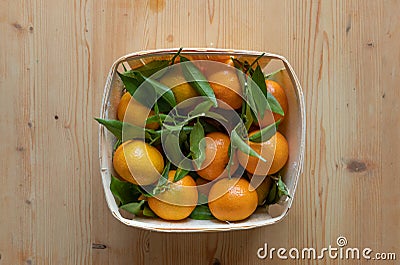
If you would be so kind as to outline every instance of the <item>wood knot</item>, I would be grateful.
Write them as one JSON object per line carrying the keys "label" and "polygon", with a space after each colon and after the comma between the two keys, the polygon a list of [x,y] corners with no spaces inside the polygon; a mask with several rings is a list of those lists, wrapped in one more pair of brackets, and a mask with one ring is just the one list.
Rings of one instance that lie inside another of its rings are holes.
{"label": "wood knot", "polygon": [[25,151],[25,148],[22,146],[17,146],[16,149],[17,151],[21,152]]}
{"label": "wood knot", "polygon": [[92,249],[106,249],[107,247],[107,246],[103,244],[93,243],[92,244]]}
{"label": "wood knot", "polygon": [[347,168],[349,172],[354,173],[358,173],[363,172],[367,170],[367,166],[365,162],[357,160],[350,160],[345,164],[347,164]]}
{"label": "wood knot", "polygon": [[16,22],[11,24],[15,29],[19,30],[23,29],[22,25]]}

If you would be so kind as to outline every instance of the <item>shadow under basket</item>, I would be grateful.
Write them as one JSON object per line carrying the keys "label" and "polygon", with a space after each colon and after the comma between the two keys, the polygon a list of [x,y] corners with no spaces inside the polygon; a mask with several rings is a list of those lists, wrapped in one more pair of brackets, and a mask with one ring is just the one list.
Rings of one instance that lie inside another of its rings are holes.
{"label": "shadow under basket", "polygon": [[[155,231],[172,232],[196,232],[242,230],[274,224],[282,220],[288,213],[293,201],[298,180],[302,170],[304,156],[306,123],[305,116],[305,110],[303,93],[298,80],[292,68],[286,59],[279,55],[265,53],[259,61],[264,73],[269,73],[282,69],[279,73],[274,75],[274,79],[284,88],[287,96],[289,108],[284,121],[278,128],[286,136],[289,146],[289,157],[285,166],[281,171],[281,175],[288,188],[290,196],[280,203],[270,206],[268,212],[266,207],[258,207],[255,213],[245,220],[237,222],[223,222],[216,220],[194,220],[188,218],[182,221],[167,221],[157,218],[150,218],[135,216],[128,218],[121,215],[114,197],[110,189],[111,174],[114,174],[112,162],[113,149],[116,139],[104,126],[100,126],[99,135],[99,153],[102,181],[107,203],[112,215],[121,222],[129,226]],[[106,81],[101,109],[100,118],[105,119],[116,119],[117,108],[124,87],[117,73],[123,63],[127,63],[132,67],[140,66],[157,59],[170,59],[179,49],[161,49],[132,53],[124,56],[115,61],[112,65]],[[190,57],[202,56],[210,59],[214,56],[233,56],[240,60],[253,61],[263,53],[255,51],[219,49],[200,49],[188,48],[182,50],[181,54]]]}

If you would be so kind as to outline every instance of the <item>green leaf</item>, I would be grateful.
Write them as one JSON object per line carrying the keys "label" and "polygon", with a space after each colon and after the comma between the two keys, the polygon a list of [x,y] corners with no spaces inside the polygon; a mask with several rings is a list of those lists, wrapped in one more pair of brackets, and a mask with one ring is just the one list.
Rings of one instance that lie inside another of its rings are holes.
{"label": "green leaf", "polygon": [[143,216],[150,217],[155,218],[153,217],[157,217],[155,213],[146,205],[145,205],[143,209],[143,213],[142,211]]}
{"label": "green leaf", "polygon": [[214,119],[215,120],[220,122],[221,123],[226,123],[228,122],[225,117],[218,113],[209,111],[210,112],[205,113],[205,117]]}
{"label": "green leaf", "polygon": [[276,78],[277,76],[283,74],[281,73],[285,71],[285,68],[280,68],[282,69],[279,69],[273,72],[266,75],[265,74],[265,79],[273,80],[274,81],[279,81]]}
{"label": "green leaf", "polygon": [[243,115],[245,126],[247,131],[249,130],[254,120],[253,115],[249,106],[249,105],[244,103],[243,105],[245,105],[245,114]]}
{"label": "green leaf", "polygon": [[178,181],[185,177],[187,174],[188,176],[189,170],[183,169],[180,167],[178,167],[175,174],[173,182],[177,182]]}
{"label": "green leaf", "polygon": [[188,59],[186,57],[180,56],[180,60],[185,63],[181,63],[183,75],[186,79],[200,95],[205,96],[212,102],[216,108],[218,105],[214,92],[206,78],[196,66]]}
{"label": "green leaf", "polygon": [[258,64],[251,78],[256,83],[259,88],[263,93],[266,98],[267,95],[267,89],[264,74],[262,71],[260,66]]}
{"label": "green leaf", "polygon": [[[132,70],[126,72],[125,75],[131,75],[135,72],[139,72],[141,74],[146,77],[149,77],[165,68],[169,66],[170,62],[170,60],[154,60],[144,65]],[[156,76],[159,78],[162,76]]]}
{"label": "green leaf", "polygon": [[130,183],[131,182],[122,181],[111,175],[111,178],[110,189],[113,195],[120,201],[122,205],[133,202],[137,201],[137,200],[141,194],[141,193],[137,185]]}
{"label": "green leaf", "polygon": [[[267,99],[271,108],[271,111],[275,113],[277,113],[283,116],[284,114],[283,110],[279,103],[276,99],[272,94],[268,92],[267,95]],[[272,80],[276,82],[280,83],[282,75],[284,75],[285,71],[285,68],[281,68],[283,69],[278,69],[278,70],[271,73],[265,76],[265,79]]]}
{"label": "green leaf", "polygon": [[276,197],[277,197],[278,189],[278,188],[275,182],[274,181],[273,185],[272,185],[267,197],[266,202],[267,205],[274,204],[277,202]]}
{"label": "green leaf", "polygon": [[166,100],[166,101],[171,107],[175,107],[176,105],[176,100],[174,95],[171,89],[167,86],[151,78],[148,78],[144,76],[142,76],[146,83],[147,83],[153,88],[157,95],[159,95]]}
{"label": "green leaf", "polygon": [[281,115],[284,116],[284,112],[281,106],[277,100],[271,93],[267,91],[267,101],[269,105],[269,109],[273,112]]}
{"label": "green leaf", "polygon": [[198,205],[193,211],[190,215],[189,218],[197,220],[208,220],[215,219],[215,218],[212,214],[208,206],[206,205]]}
{"label": "green leaf", "polygon": [[142,200],[139,202],[135,202],[126,204],[121,206],[120,209],[122,209],[129,212],[130,213],[137,215],[141,212],[141,208],[145,201],[146,200]]}
{"label": "green leaf", "polygon": [[152,131],[124,122],[122,122],[118,120],[108,120],[97,118],[95,118],[96,121],[103,125],[119,140],[123,140],[122,137],[124,133],[124,139],[132,139],[137,138],[141,139],[145,136],[145,132],[147,132]]}
{"label": "green leaf", "polygon": [[205,141],[201,141],[204,139],[205,135],[203,127],[199,121],[197,121],[193,127],[193,129],[190,134],[190,149],[192,156],[195,161],[197,168],[200,168],[205,158]]}
{"label": "green leaf", "polygon": [[123,122],[122,122],[118,120],[108,120],[97,118],[95,118],[96,121],[106,127],[118,140],[122,140],[122,134]]}
{"label": "green leaf", "polygon": [[285,196],[289,196],[290,197],[288,189],[286,185],[283,181],[280,175],[279,175],[277,183],[278,191],[278,192],[280,196],[281,197],[285,195]]}
{"label": "green leaf", "polygon": [[237,148],[232,146],[232,144],[231,142],[228,148],[228,153],[229,159],[228,163],[226,167],[227,168],[228,178],[231,178],[232,173],[231,175],[231,169],[234,164],[234,153],[235,153]]}
{"label": "green leaf", "polygon": [[161,114],[157,114],[147,118],[146,120],[146,124],[156,123],[161,122],[161,123],[166,119],[167,115],[165,114],[159,113]]}
{"label": "green leaf", "polygon": [[161,98],[158,99],[157,103],[159,107],[159,111],[163,113],[168,113],[171,109],[171,108],[169,104],[165,99],[161,97]]}
{"label": "green leaf", "polygon": [[193,117],[199,115],[199,114],[208,112],[213,105],[214,104],[210,101],[204,101],[200,103],[193,109],[193,110],[188,113],[188,117]]}
{"label": "green leaf", "polygon": [[[152,78],[147,77],[140,72],[135,70],[131,70],[123,74],[119,74],[123,80],[128,80],[131,87],[131,91],[127,89],[135,99],[143,105],[149,108],[152,108],[156,101],[160,101],[161,98],[166,101],[171,107],[176,107],[176,102],[175,97],[171,89],[168,87]],[[137,90],[140,86],[144,86],[138,92]]]}
{"label": "green leaf", "polygon": [[279,174],[278,178],[274,177],[272,177],[273,181],[273,184],[267,197],[266,203],[267,205],[274,204],[279,202],[283,196],[288,196],[290,199],[290,197],[287,186],[286,185],[283,181],[280,175]]}
{"label": "green leaf", "polygon": [[154,188],[151,195],[155,195],[163,192],[167,189],[168,185],[168,176],[170,169],[170,164],[171,164],[169,160],[167,160],[167,162],[164,168],[160,178],[158,181],[157,185]]}
{"label": "green leaf", "polygon": [[[259,88],[258,84],[254,82],[254,79],[253,82],[248,82],[248,84],[246,94],[246,98],[249,105],[255,117],[253,117],[255,120],[258,115],[262,118],[264,117],[265,111],[270,109],[268,102],[265,96],[263,91]],[[265,79],[264,82],[265,84]]]}
{"label": "green leaf", "polygon": [[117,73],[121,79],[124,85],[126,90],[133,96],[137,89],[140,85],[141,84],[136,78],[122,74],[118,72]]}
{"label": "green leaf", "polygon": [[276,133],[278,125],[280,124],[281,120],[278,120],[278,121],[263,128],[261,130],[249,137],[249,140],[252,142],[256,142],[258,143],[267,141]]}
{"label": "green leaf", "polygon": [[231,140],[232,146],[237,148],[244,153],[249,155],[252,156],[259,158],[261,161],[266,162],[266,160],[247,144],[239,135],[236,130],[236,128],[233,130],[232,130],[230,138],[231,138]]}

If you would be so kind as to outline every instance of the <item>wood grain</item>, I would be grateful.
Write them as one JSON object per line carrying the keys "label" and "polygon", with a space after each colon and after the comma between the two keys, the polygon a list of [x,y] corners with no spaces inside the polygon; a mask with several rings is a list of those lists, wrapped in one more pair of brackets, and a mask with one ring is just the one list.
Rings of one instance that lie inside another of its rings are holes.
{"label": "wood grain", "polygon": [[[239,1],[176,1],[154,0],[145,1],[77,0],[71,1],[0,1],[0,85],[2,94],[0,98],[1,171],[0,186],[0,264],[268,264],[272,261],[257,259],[256,251],[266,243],[271,247],[314,247],[318,249],[336,244],[338,235],[346,236],[350,247],[369,247],[378,252],[395,252],[400,260],[400,186],[399,173],[400,96],[400,5],[399,1],[343,1]],[[92,118],[99,115],[103,87],[108,70],[114,60],[124,54],[134,51],[168,47],[217,47],[268,51],[284,55],[290,61],[302,83],[307,105],[307,147],[304,171],[299,184],[292,209],[286,219],[277,225],[246,231],[217,233],[179,234],[157,233],[127,227],[116,221],[107,208],[102,190],[98,158],[98,127]],[[355,260],[280,260],[275,257],[274,264],[364,264]],[[392,261],[375,261],[368,264],[397,264]]]}

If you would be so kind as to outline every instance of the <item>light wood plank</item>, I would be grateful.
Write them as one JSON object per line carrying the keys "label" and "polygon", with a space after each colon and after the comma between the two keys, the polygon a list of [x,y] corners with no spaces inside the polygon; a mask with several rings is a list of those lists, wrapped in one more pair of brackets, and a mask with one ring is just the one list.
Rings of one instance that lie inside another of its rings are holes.
{"label": "light wood plank", "polygon": [[87,3],[79,1],[58,2],[50,1],[23,1],[7,2],[3,1],[1,11],[1,54],[1,85],[3,94],[1,98],[2,112],[1,116],[2,154],[3,158],[1,164],[3,174],[1,189],[1,218],[0,242],[1,264],[91,264],[90,231],[91,201],[91,182],[92,140],[91,107],[92,101],[89,84],[89,48],[85,30],[87,10]]}
{"label": "light wood plank", "polygon": [[[0,99],[1,171],[4,175],[0,179],[0,264],[265,264],[271,261],[257,259],[256,250],[266,242],[271,247],[326,247],[330,244],[335,246],[338,235],[346,236],[351,247],[370,247],[377,251],[396,252],[400,257],[400,181],[397,175],[400,170],[398,136],[400,132],[399,104],[400,62],[400,5],[398,1],[341,1],[241,1],[167,1],[163,0],[133,1],[90,0],[58,1],[0,1],[0,84],[2,95]],[[128,227],[116,221],[107,208],[102,190],[98,158],[98,127],[92,118],[98,116],[105,79],[112,62],[121,55],[134,51],[168,47],[217,47],[269,51],[287,56],[297,73],[305,93],[307,109],[307,146],[304,173],[300,180],[293,207],[285,220],[277,225],[246,231],[195,234],[185,233],[180,234],[156,233]],[[289,264],[360,264],[360,261],[324,260],[317,261],[290,260]],[[274,264],[289,263],[275,258]],[[370,261],[369,264],[387,264],[381,261]]]}

